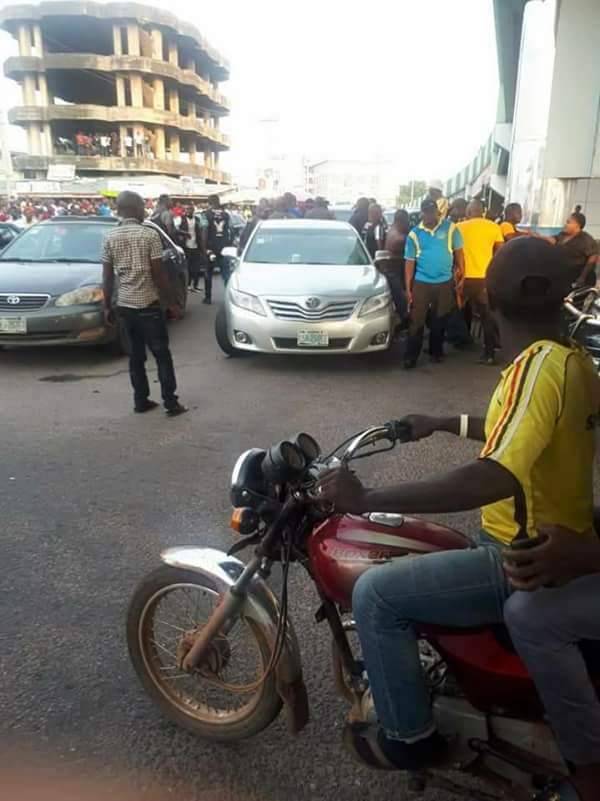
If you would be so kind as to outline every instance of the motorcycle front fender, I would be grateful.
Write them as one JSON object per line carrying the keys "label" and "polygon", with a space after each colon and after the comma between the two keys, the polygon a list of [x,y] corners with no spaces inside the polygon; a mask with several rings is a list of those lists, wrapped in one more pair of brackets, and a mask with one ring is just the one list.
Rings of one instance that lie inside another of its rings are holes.
{"label": "motorcycle front fender", "polygon": [[[161,554],[161,560],[171,566],[195,572],[205,579],[210,587],[221,594],[226,593],[240,576],[246,565],[240,560],[216,549],[185,546],[166,549]],[[300,732],[308,721],[308,698],[303,679],[300,651],[292,623],[288,618],[285,642],[276,670],[276,683],[278,692],[285,706],[290,731],[295,734]],[[280,610],[278,599],[262,578],[255,576],[248,589],[242,612],[243,616],[252,620],[259,626],[272,650],[275,646]]]}

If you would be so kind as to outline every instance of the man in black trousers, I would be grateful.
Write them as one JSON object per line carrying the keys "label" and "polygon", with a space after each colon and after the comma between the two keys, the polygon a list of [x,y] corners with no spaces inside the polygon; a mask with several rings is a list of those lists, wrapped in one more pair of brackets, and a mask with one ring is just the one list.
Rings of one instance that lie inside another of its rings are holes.
{"label": "man in black trousers", "polygon": [[[116,323],[112,303],[116,273],[118,277],[117,314],[128,341],[130,377],[134,392],[134,411],[142,414],[159,406],[149,398],[150,390],[145,367],[147,346],[156,359],[164,406],[168,416],[175,417],[187,411],[179,402],[176,393],[176,381],[169,343],[165,314],[160,304],[160,295],[170,299],[171,293],[167,275],[162,266],[162,242],[157,231],[143,225],[144,215],[144,201],[138,194],[124,190],[117,198],[117,213],[121,221],[105,240],[102,257],[105,320],[109,326]],[[181,310],[176,304],[169,304],[169,311],[175,319],[181,318]]]}

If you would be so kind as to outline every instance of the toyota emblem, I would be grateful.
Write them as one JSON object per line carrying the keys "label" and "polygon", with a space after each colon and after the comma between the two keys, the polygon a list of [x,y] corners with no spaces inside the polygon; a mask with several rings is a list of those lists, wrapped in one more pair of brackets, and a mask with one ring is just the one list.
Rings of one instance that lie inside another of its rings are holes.
{"label": "toyota emblem", "polygon": [[20,297],[16,295],[9,295],[7,298],[7,303],[11,305],[16,305],[20,304]]}
{"label": "toyota emblem", "polygon": [[310,297],[306,300],[305,304],[308,309],[316,309],[320,306],[321,302],[319,298],[315,297]]}

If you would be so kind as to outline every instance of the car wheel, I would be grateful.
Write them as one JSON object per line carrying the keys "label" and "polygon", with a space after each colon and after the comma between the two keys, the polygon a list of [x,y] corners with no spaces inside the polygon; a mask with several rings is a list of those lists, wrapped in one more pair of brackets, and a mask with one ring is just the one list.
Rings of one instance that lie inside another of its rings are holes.
{"label": "car wheel", "polygon": [[228,333],[226,310],[224,304],[218,310],[215,321],[215,335],[218,345],[225,354],[230,357],[236,357],[242,355],[242,352],[231,344]]}

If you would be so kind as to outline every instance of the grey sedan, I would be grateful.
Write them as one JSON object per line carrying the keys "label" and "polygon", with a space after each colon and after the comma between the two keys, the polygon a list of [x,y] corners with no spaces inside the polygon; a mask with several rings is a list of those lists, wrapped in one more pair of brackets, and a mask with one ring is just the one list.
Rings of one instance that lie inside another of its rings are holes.
{"label": "grey sedan", "polygon": [[[78,345],[106,345],[120,349],[119,328],[105,326],[102,308],[103,297],[101,255],[103,239],[118,222],[115,218],[71,217],[58,217],[31,227],[3,250],[0,259],[0,346],[73,344]],[[159,229],[151,223],[145,223],[159,231],[165,248],[163,262],[171,280],[179,305],[185,307],[187,295],[187,268],[183,252]]]}

